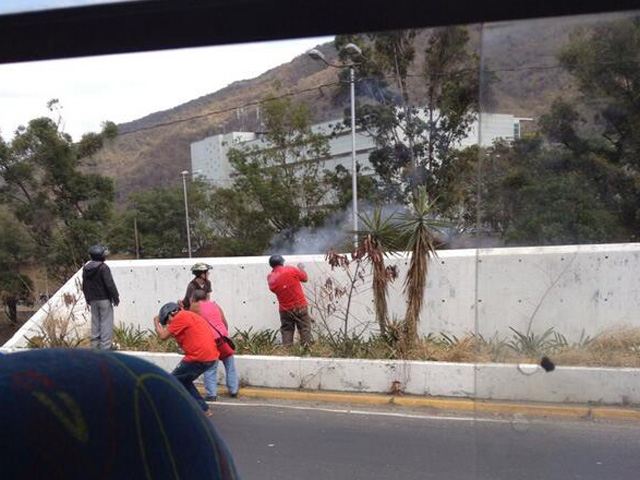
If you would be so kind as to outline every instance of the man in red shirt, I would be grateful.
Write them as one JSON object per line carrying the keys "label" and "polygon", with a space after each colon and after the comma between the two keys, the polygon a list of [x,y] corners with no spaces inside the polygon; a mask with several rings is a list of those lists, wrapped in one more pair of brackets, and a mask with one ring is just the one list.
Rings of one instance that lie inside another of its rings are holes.
{"label": "man in red shirt", "polygon": [[272,255],[269,260],[272,270],[267,279],[270,290],[276,294],[279,304],[282,340],[283,346],[292,346],[296,326],[303,345],[308,346],[311,342],[311,325],[313,321],[308,312],[308,304],[300,282],[307,282],[309,277],[300,263],[297,268],[290,266],[284,266],[284,258],[279,255]]}
{"label": "man in red shirt", "polygon": [[219,353],[215,344],[215,338],[213,330],[203,318],[192,312],[180,309],[177,303],[169,302],[162,307],[158,316],[154,318],[155,330],[160,339],[164,341],[173,335],[185,354],[183,358],[172,373],[185,387],[198,403],[207,417],[211,417],[212,413],[193,383],[199,376],[212,367],[219,357]]}

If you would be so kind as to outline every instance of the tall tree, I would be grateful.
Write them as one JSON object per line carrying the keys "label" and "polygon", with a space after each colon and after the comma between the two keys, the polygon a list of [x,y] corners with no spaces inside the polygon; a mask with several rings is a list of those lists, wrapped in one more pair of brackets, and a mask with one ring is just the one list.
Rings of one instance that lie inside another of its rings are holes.
{"label": "tall tree", "polygon": [[[559,54],[560,62],[575,81],[580,93],[578,104],[562,99],[556,101],[548,114],[543,116],[540,121],[541,129],[550,141],[561,144],[575,159],[575,168],[592,183],[592,194],[601,201],[605,209],[617,218],[627,232],[622,236],[634,241],[640,238],[640,133],[637,128],[640,123],[640,19],[633,18],[604,23],[589,29],[578,29],[572,34],[568,43]],[[613,230],[611,238],[620,238],[619,231]],[[588,107],[579,110],[580,103]]]}
{"label": "tall tree", "polygon": [[[367,36],[372,46],[372,57],[378,68],[368,70],[390,80],[389,85],[397,90],[398,95],[387,95],[359,106],[356,113],[358,125],[374,138],[377,148],[370,154],[370,161],[379,177],[385,197],[398,201],[408,201],[408,195],[420,185],[426,186],[430,199],[437,197],[438,181],[437,176],[439,164],[447,158],[465,136],[476,117],[478,108],[479,64],[477,56],[470,52],[468,30],[462,27],[447,27],[433,30],[422,54],[422,73],[414,73],[417,56],[415,45],[416,32],[411,30],[372,34]],[[411,98],[408,79],[412,76],[420,76],[421,86],[426,93],[423,98]]]}
{"label": "tall tree", "polygon": [[18,305],[32,302],[34,297],[33,292],[33,283],[23,270],[27,263],[33,260],[33,242],[24,228],[13,216],[10,212],[0,211],[0,260],[0,298],[10,322],[13,326],[18,323]]}
{"label": "tall tree", "polygon": [[46,262],[48,269],[63,278],[81,266],[86,256],[86,246],[101,241],[106,237],[106,226],[110,218],[113,195],[113,185],[111,179],[95,174],[86,174],[81,171],[82,159],[100,149],[104,137],[100,135],[86,135],[77,143],[73,143],[71,137],[60,130],[59,124],[49,118],[39,118],[31,121],[26,128],[20,127],[10,143],[3,142],[0,151],[0,176],[4,182],[0,190],[0,201],[8,206],[25,227],[37,246],[37,254],[40,261]]}
{"label": "tall tree", "polygon": [[[560,62],[575,80],[585,103],[592,104],[597,100],[594,119],[597,125],[601,127],[598,138],[606,152],[608,159],[613,163],[627,165],[635,170],[640,169],[640,133],[637,128],[640,123],[640,17],[605,23],[590,29],[578,29],[571,36],[568,44],[559,55]],[[576,117],[567,120],[575,125]]]}
{"label": "tall tree", "polygon": [[[634,180],[618,178],[615,168],[595,154],[576,155],[562,146],[550,146],[540,135],[512,143],[500,142],[488,148],[472,147],[453,156],[442,167],[442,181],[441,196],[437,199],[439,211],[456,223],[459,233],[471,234],[478,241],[496,243],[503,242],[508,245],[540,245],[597,243],[609,241],[625,241],[629,238],[616,193],[633,190]],[[480,156],[482,160],[481,170],[477,167]],[[478,217],[480,221],[480,231],[476,231]],[[476,204],[479,197],[482,204]]]}
{"label": "tall tree", "polygon": [[[438,203],[439,210],[471,230],[475,227],[477,208],[480,214],[481,230],[476,235],[497,235],[507,244],[538,245],[637,241],[640,236],[640,139],[637,128],[640,122],[640,20],[626,19],[575,30],[559,55],[560,63],[573,78],[579,93],[577,99],[565,98],[556,100],[539,120],[539,134],[510,144],[502,142],[488,148],[475,147],[454,153],[440,164],[437,177],[440,181]],[[482,158],[481,170],[478,169],[478,158]],[[481,198],[481,205],[476,204],[477,198]]]}
{"label": "tall tree", "polygon": [[273,99],[265,102],[263,109],[266,132],[263,141],[246,146],[238,146],[229,150],[228,155],[234,170],[232,190],[242,195],[247,211],[260,215],[263,221],[286,243],[293,244],[296,239],[296,232],[304,227],[316,227],[321,225],[326,216],[332,209],[330,193],[331,185],[324,180],[322,159],[329,155],[329,144],[326,136],[311,129],[312,117],[310,109],[304,104],[296,104],[287,99]]}
{"label": "tall tree", "polygon": [[[135,255],[136,241],[134,226],[137,226],[139,254],[143,258],[160,258],[181,257],[185,255],[187,246],[186,222],[183,189],[182,185],[170,187],[159,187],[131,195],[128,210],[117,214],[109,236],[110,244],[115,251]],[[208,229],[198,221],[208,210],[208,186],[196,180],[188,185],[188,203],[190,215],[190,229],[193,251],[200,256],[208,247]]]}

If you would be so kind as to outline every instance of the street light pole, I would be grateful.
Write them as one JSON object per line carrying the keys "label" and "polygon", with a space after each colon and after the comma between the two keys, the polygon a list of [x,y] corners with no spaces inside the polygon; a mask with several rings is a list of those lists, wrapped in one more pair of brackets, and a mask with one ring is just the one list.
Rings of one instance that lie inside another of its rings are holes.
{"label": "street light pole", "polygon": [[353,213],[354,243],[354,247],[357,247],[358,241],[358,213],[357,190],[357,172],[356,149],[356,137],[355,114],[355,76],[354,67],[352,64],[349,69],[350,71],[350,86],[351,108],[351,125],[352,147],[352,191]]}
{"label": "street light pole", "polygon": [[191,242],[190,233],[190,226],[189,217],[188,202],[186,182],[186,176],[190,173],[186,170],[181,172],[183,183],[184,202],[185,210],[186,227],[188,248],[188,254],[190,259],[192,256]]}
{"label": "street light pole", "polygon": [[[355,103],[355,67],[357,64],[352,61],[347,65],[339,65],[328,62],[323,53],[316,49],[306,52],[312,59],[321,61],[327,65],[334,68],[344,68],[348,66],[349,70],[350,95],[351,101],[351,125],[352,147],[352,194],[353,216],[354,242],[354,247],[357,247],[358,241],[358,211],[357,188],[357,172],[356,149]],[[356,44],[350,43],[341,48],[341,50],[360,56],[364,55],[362,51]]]}

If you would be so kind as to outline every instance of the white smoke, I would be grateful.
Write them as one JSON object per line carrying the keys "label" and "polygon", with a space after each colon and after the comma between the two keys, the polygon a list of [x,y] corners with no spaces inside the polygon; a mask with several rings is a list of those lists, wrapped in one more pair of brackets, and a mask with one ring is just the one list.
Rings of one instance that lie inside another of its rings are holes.
{"label": "white smoke", "polygon": [[[352,250],[353,244],[353,234],[354,226],[352,205],[346,209],[329,216],[320,228],[303,228],[292,235],[289,231],[282,232],[273,238],[267,254],[295,255],[308,254],[325,254],[328,250],[333,249],[339,252],[347,252]],[[381,208],[383,218],[403,211],[404,207],[400,205],[387,205]],[[359,207],[359,214],[371,217],[374,207],[369,202],[360,202]],[[363,221],[358,217],[358,230],[363,229]]]}

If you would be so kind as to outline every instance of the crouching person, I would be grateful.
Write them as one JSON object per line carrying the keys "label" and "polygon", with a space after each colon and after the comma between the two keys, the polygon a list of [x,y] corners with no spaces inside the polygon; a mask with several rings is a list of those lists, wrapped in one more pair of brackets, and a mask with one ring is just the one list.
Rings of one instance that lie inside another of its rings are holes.
{"label": "crouching person", "polygon": [[208,405],[202,397],[194,384],[195,380],[214,365],[219,356],[215,341],[213,330],[203,318],[192,312],[180,309],[177,303],[169,302],[162,307],[158,316],[154,317],[155,330],[160,339],[164,341],[173,335],[185,354],[181,361],[172,373],[184,386],[197,402],[207,417],[211,417],[212,413]]}

